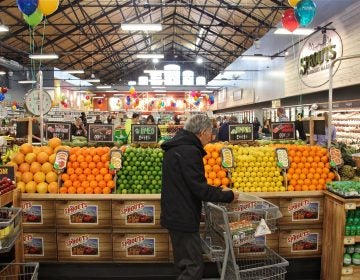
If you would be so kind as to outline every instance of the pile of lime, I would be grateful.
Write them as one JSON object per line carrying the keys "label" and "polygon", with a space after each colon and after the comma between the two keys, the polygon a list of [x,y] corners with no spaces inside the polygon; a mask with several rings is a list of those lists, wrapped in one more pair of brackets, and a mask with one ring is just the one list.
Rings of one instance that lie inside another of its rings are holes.
{"label": "pile of lime", "polygon": [[124,194],[156,194],[161,192],[162,178],[162,169],[163,151],[158,148],[140,148],[128,147],[124,153],[122,159],[122,168],[117,173],[117,193]]}

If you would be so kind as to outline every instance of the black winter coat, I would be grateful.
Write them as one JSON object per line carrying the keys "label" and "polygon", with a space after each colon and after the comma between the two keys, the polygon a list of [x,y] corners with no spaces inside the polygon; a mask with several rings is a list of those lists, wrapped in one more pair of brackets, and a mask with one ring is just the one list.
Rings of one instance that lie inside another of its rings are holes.
{"label": "black winter coat", "polygon": [[161,212],[161,225],[170,230],[174,230],[184,232],[198,232],[199,228],[202,204],[202,201],[221,202],[231,202],[234,198],[233,191],[222,191],[222,189],[208,185],[205,176],[203,161],[203,156],[206,154],[200,141],[195,134],[185,130],[180,130],[172,139],[163,143],[161,147],[165,151],[163,161],[162,173]]}

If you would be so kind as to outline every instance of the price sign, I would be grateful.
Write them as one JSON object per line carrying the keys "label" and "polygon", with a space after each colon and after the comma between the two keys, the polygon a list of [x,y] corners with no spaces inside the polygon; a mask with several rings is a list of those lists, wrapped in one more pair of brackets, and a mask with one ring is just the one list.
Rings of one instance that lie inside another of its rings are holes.
{"label": "price sign", "polygon": [[344,164],[344,163],[341,152],[340,150],[334,147],[332,147],[329,149],[330,161],[330,165],[333,167],[339,167]]}
{"label": "price sign", "polygon": [[122,165],[122,154],[121,150],[111,150],[110,153],[110,159],[109,168],[113,170],[117,170],[121,169]]}
{"label": "price sign", "polygon": [[345,209],[348,210],[356,210],[356,203],[345,203]]}
{"label": "price sign", "polygon": [[132,143],[157,143],[158,141],[158,129],[157,125],[147,124],[143,124],[139,125],[135,124],[136,125],[132,125],[131,130]]}
{"label": "price sign", "polygon": [[61,123],[50,122],[46,123],[46,139],[50,139],[56,137],[61,139],[62,140],[71,141],[71,123]]}
{"label": "price sign", "polygon": [[286,148],[277,148],[276,151],[277,160],[277,164],[280,168],[284,169],[288,169],[289,167],[289,163],[288,152]]}
{"label": "price sign", "polygon": [[286,122],[288,123],[273,123],[271,124],[272,132],[272,140],[294,140],[295,138],[295,124],[291,122]]}
{"label": "price sign", "polygon": [[225,168],[233,168],[234,166],[234,159],[232,149],[228,148],[222,148],[221,150],[222,166]]}
{"label": "price sign", "polygon": [[343,267],[342,270],[342,275],[349,275],[353,274],[353,268],[351,267]]}
{"label": "price sign", "polygon": [[347,245],[351,245],[355,244],[355,238],[353,237],[345,237],[344,240],[344,244]]}
{"label": "price sign", "polygon": [[88,141],[91,142],[113,142],[113,125],[99,124],[89,124],[88,127]]}
{"label": "price sign", "polygon": [[229,128],[229,141],[232,142],[252,141],[253,141],[253,125],[251,124],[237,124],[231,125],[230,123]]}
{"label": "price sign", "polygon": [[59,171],[63,171],[66,168],[68,160],[69,154],[69,152],[64,150],[59,150],[56,154],[54,165],[54,169]]}

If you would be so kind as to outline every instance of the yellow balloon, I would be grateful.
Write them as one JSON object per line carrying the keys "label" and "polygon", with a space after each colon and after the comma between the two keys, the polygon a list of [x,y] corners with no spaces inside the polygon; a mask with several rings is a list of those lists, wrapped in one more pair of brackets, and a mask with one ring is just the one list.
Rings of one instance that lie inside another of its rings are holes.
{"label": "yellow balloon", "polygon": [[47,16],[55,12],[57,9],[59,5],[59,0],[39,0],[38,3],[38,8],[43,14]]}
{"label": "yellow balloon", "polygon": [[293,7],[294,7],[302,0],[288,0],[288,3]]}

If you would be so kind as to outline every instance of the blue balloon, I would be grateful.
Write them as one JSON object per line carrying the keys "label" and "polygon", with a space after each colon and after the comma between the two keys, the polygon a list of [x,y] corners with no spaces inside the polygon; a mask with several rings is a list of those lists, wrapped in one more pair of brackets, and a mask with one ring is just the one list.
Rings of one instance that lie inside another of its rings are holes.
{"label": "blue balloon", "polygon": [[21,12],[22,12],[26,15],[29,16],[34,13],[37,8],[38,4],[38,0],[17,0],[17,4]]}
{"label": "blue balloon", "polygon": [[2,93],[0,93],[0,102],[4,100],[5,99],[5,95]]}
{"label": "blue balloon", "polygon": [[295,12],[295,16],[300,25],[305,27],[306,26],[310,24],[313,20],[316,14],[317,9],[316,5],[313,0],[302,0],[295,6],[294,10]]}

